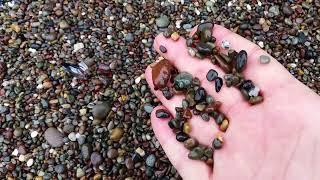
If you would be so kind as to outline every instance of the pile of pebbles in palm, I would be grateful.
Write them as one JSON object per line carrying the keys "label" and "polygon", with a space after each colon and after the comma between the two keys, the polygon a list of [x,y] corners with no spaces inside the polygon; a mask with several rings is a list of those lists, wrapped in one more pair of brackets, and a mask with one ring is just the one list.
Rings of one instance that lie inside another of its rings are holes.
{"label": "pile of pebbles in palm", "polygon": [[[158,33],[166,30],[170,24],[178,29],[181,35],[187,34],[190,29],[203,21],[210,21],[224,26],[254,42],[264,49],[281,63],[296,77],[316,92],[320,94],[320,65],[319,52],[320,32],[318,28],[320,22],[318,11],[320,7],[319,1],[270,1],[266,2],[220,1],[200,1],[180,0],[148,1],[117,0],[107,1],[97,0],[77,1],[37,0],[0,1],[0,153],[0,177],[27,179],[93,178],[97,180],[105,177],[117,179],[179,179],[178,173],[170,163],[153,133],[150,123],[150,112],[160,102],[152,94],[142,74],[147,66],[154,61],[156,54],[152,48],[153,39]],[[93,117],[93,107],[99,103],[109,105],[110,111],[106,117],[101,119]],[[89,66],[84,75],[74,78],[72,73],[65,72],[72,67],[82,68],[81,60]],[[54,147],[54,143],[45,139],[45,132],[50,128],[56,129],[48,132],[60,147]],[[166,91],[170,97],[171,91]]]}

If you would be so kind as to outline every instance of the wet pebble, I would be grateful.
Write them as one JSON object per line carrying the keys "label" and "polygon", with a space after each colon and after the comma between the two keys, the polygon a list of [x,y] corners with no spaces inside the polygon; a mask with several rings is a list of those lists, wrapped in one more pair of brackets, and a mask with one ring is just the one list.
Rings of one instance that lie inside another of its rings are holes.
{"label": "wet pebble", "polygon": [[217,93],[220,92],[221,89],[223,85],[223,81],[221,77],[219,77],[215,79],[215,90]]}
{"label": "wet pebble", "polygon": [[114,159],[118,157],[118,151],[117,150],[112,148],[113,149],[109,149],[107,153],[108,158],[113,159]]}
{"label": "wet pebble", "polygon": [[166,47],[162,45],[161,44],[159,48],[162,53],[166,53],[167,51]]}
{"label": "wet pebble", "polygon": [[179,132],[176,136],[176,140],[180,142],[183,142],[189,138],[189,137],[186,133],[182,132]]}
{"label": "wet pebble", "polygon": [[212,143],[213,148],[219,150],[217,149],[221,149],[223,145],[223,140],[222,136],[219,136],[215,138]]}
{"label": "wet pebble", "polygon": [[176,90],[185,90],[189,88],[190,86],[191,88],[193,78],[191,74],[187,72],[182,72],[178,74],[174,79],[174,86]]}
{"label": "wet pebble", "polygon": [[193,138],[190,138],[184,141],[184,147],[190,150],[194,148],[194,147],[198,145],[198,141],[197,140]]}
{"label": "wet pebble", "polygon": [[158,109],[156,112],[156,117],[161,119],[165,119],[170,117],[170,112],[169,114],[168,110],[164,109]]}
{"label": "wet pebble", "polygon": [[191,130],[191,125],[187,122],[185,122],[183,126],[183,132],[187,134],[190,134]]}
{"label": "wet pebble", "polygon": [[109,112],[110,112],[111,108],[109,104],[109,102],[97,102],[95,106],[93,107],[92,112],[93,116],[98,119],[102,120],[105,119]]}
{"label": "wet pebble", "polygon": [[199,160],[203,157],[204,153],[204,149],[200,147],[196,147],[194,148],[189,152],[188,157],[189,158],[195,160]]}
{"label": "wet pebble", "polygon": [[111,140],[115,141],[119,141],[122,137],[124,133],[124,130],[121,128],[117,128],[119,127],[115,128],[114,128],[111,133],[110,138]]}
{"label": "wet pebble", "polygon": [[156,156],[154,154],[150,154],[146,159],[146,165],[150,167],[154,167],[156,160]]}
{"label": "wet pebble", "polygon": [[206,96],[207,94],[204,88],[200,87],[195,91],[195,94],[194,99],[197,103],[204,102],[206,100]]}
{"label": "wet pebble", "polygon": [[214,69],[210,69],[207,74],[206,77],[208,81],[214,81],[217,77],[218,79],[218,74]]}
{"label": "wet pebble", "polygon": [[102,161],[102,155],[101,157],[100,153],[96,152],[93,152],[91,155],[90,160],[93,166],[98,166],[102,163],[103,159]]}

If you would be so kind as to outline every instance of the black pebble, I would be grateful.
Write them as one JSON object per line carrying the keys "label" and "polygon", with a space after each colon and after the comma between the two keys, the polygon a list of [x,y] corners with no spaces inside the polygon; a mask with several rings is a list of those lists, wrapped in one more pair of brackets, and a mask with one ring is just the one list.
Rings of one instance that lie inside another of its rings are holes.
{"label": "black pebble", "polygon": [[215,119],[215,121],[217,125],[221,125],[223,121],[225,118],[224,114],[223,113],[219,113],[219,114]]}
{"label": "black pebble", "polygon": [[159,48],[162,53],[166,53],[167,51],[167,49],[162,45],[161,44]]}
{"label": "black pebble", "polygon": [[199,103],[200,102],[202,102],[206,100],[206,92],[204,88],[200,87],[195,91],[195,95],[194,100]]}
{"label": "black pebble", "polygon": [[237,54],[236,59],[236,61],[235,68],[237,72],[241,72],[245,69],[247,62],[247,55],[246,51],[242,50]]}
{"label": "black pebble", "polygon": [[246,80],[242,83],[241,88],[242,89],[243,89],[249,92],[250,90],[254,88],[254,85],[252,81],[250,80]]}
{"label": "black pebble", "polygon": [[164,97],[168,100],[170,100],[174,95],[175,94],[171,91],[173,90],[171,90],[167,87],[166,87],[161,90]]}
{"label": "black pebble", "polygon": [[218,77],[218,73],[213,69],[210,69],[207,74],[206,77],[208,81],[213,81]]}
{"label": "black pebble", "polygon": [[170,117],[170,114],[167,110],[163,109],[158,109],[156,112],[156,117],[158,118],[165,119]]}
{"label": "black pebble", "polygon": [[222,142],[217,138],[215,138],[212,143],[213,148],[216,149],[221,149],[222,148],[223,142]]}
{"label": "black pebble", "polygon": [[219,77],[215,79],[215,88],[216,92],[219,92],[221,89],[223,85],[223,81],[221,77]]}
{"label": "black pebble", "polygon": [[183,142],[189,138],[189,137],[186,133],[182,132],[178,132],[180,133],[177,133],[176,138],[177,141],[182,142]]}

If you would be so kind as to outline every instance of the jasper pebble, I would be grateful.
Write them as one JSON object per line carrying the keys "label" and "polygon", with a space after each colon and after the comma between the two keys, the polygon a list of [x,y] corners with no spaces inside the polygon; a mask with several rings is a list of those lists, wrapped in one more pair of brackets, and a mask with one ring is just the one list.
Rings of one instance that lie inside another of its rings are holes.
{"label": "jasper pebble", "polygon": [[179,40],[180,36],[177,32],[173,32],[171,35],[171,39],[175,41]]}

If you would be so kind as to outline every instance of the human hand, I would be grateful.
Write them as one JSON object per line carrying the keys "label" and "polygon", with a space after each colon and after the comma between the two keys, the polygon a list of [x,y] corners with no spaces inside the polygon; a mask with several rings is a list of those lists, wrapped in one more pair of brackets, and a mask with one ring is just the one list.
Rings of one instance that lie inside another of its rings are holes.
{"label": "human hand", "polygon": [[[320,114],[318,110],[320,106],[320,100],[319,96],[297,80],[276,60],[272,58],[270,63],[265,65],[260,64],[259,59],[260,55],[269,55],[255,44],[228,30],[216,24],[212,32],[219,46],[223,40],[228,40],[235,51],[246,50],[248,54],[248,66],[244,73],[245,77],[252,80],[263,91],[264,102],[251,107],[242,97],[240,92],[234,87],[228,88],[224,85],[219,93],[214,92],[214,83],[207,81],[206,76],[209,69],[215,69],[222,78],[223,72],[208,60],[201,60],[192,57],[188,54],[185,39],[181,38],[177,41],[167,39],[161,34],[156,37],[154,47],[160,55],[167,59],[180,71],[186,71],[201,79],[201,84],[211,96],[223,103],[220,109],[230,119],[230,126],[224,135],[225,143],[223,148],[214,152],[214,167],[210,167],[202,162],[188,159],[188,151],[181,142],[176,141],[175,135],[168,126],[168,121],[156,118],[155,113],[156,109],[167,109],[171,114],[175,114],[175,107],[181,107],[182,95],[176,95],[170,100],[164,98],[161,91],[155,91],[152,79],[150,65],[146,70],[146,79],[151,89],[163,105],[155,108],[151,115],[152,126],[155,134],[171,162],[184,179],[213,179],[217,180],[252,179],[291,179],[320,179],[320,140],[318,130],[320,126]],[[192,127],[190,135],[198,140],[202,144],[210,146],[215,136],[219,131],[213,119],[208,122],[203,121],[200,116],[194,116],[189,121]],[[159,49],[160,44],[167,48],[167,53],[162,53]]]}

